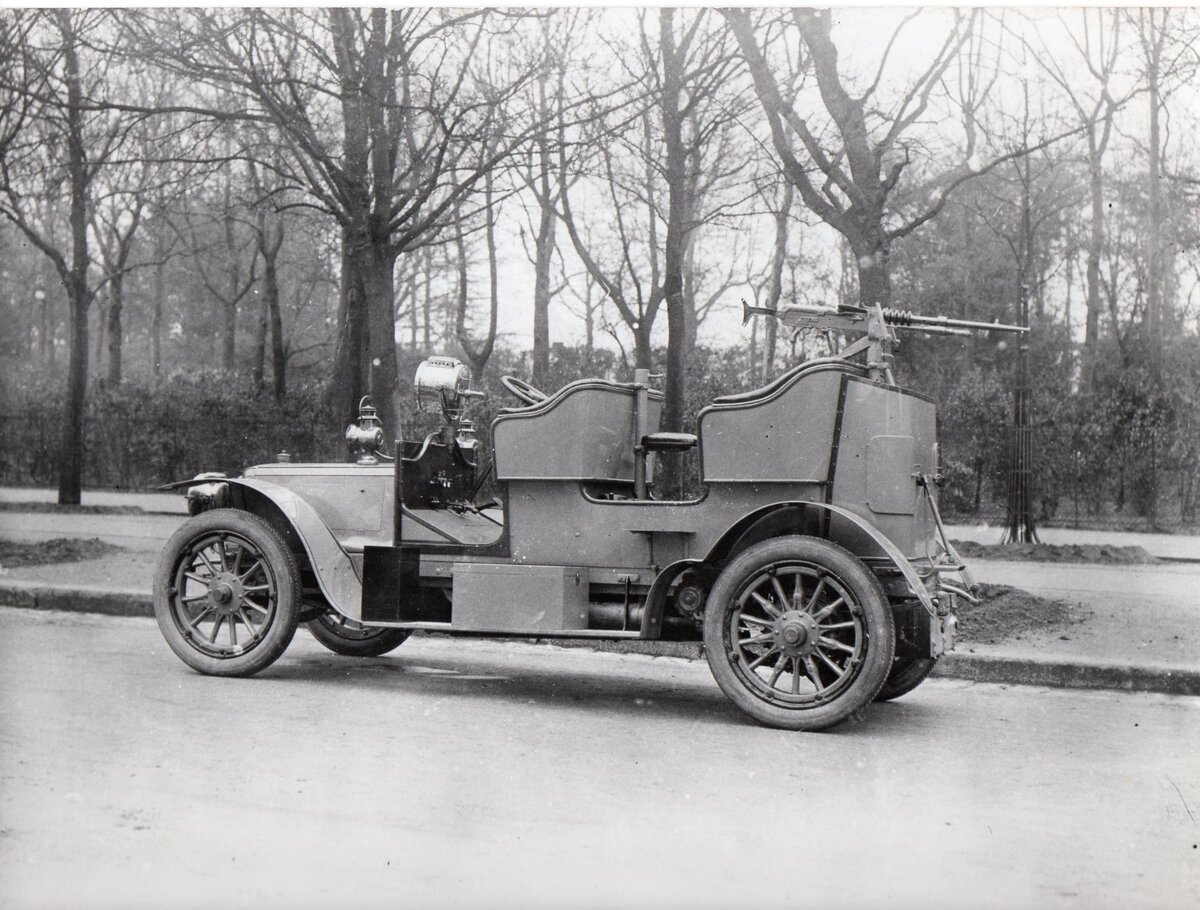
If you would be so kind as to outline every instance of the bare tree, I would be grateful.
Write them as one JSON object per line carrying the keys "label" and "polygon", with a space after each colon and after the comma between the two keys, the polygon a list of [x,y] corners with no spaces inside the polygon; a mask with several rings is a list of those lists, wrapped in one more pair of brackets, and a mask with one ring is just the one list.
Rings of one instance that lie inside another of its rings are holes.
{"label": "bare tree", "polygon": [[[561,213],[576,254],[633,333],[636,367],[647,368],[652,364],[651,337],[657,314],[666,306],[668,330],[662,426],[670,431],[682,429],[686,356],[695,335],[695,296],[685,284],[688,252],[694,233],[721,210],[704,208],[703,197],[719,177],[729,177],[741,164],[715,160],[719,139],[735,118],[728,105],[730,86],[739,64],[722,29],[712,28],[708,12],[662,9],[653,24],[646,13],[639,14],[638,55],[623,58],[630,98],[629,104],[595,120],[595,183],[607,195],[612,207],[602,213],[610,231],[594,231],[573,208],[571,187],[560,186]],[[676,485],[670,471],[663,481],[668,490]],[[560,165],[561,178],[571,171],[564,159]]]}
{"label": "bare tree", "polygon": [[495,200],[493,176],[489,174],[485,179],[484,229],[489,279],[489,291],[488,324],[482,340],[473,340],[465,327],[469,300],[468,269],[469,264],[466,240],[466,232],[461,216],[456,221],[455,241],[458,261],[458,283],[455,312],[456,316],[455,329],[457,339],[471,366],[473,376],[478,378],[482,376],[494,349],[497,333],[499,303],[498,268],[495,228],[498,210]]}
{"label": "bare tree", "polygon": [[1064,15],[1059,17],[1091,79],[1089,87],[1080,86],[1078,78],[1064,71],[1064,62],[1046,45],[1044,34],[1040,38],[1040,52],[1033,54],[1056,85],[1062,90],[1084,131],[1086,144],[1091,218],[1089,224],[1085,269],[1086,287],[1085,337],[1082,375],[1085,383],[1092,384],[1099,343],[1100,316],[1103,311],[1101,269],[1105,241],[1104,228],[1105,212],[1104,159],[1112,136],[1116,112],[1129,97],[1114,97],[1112,86],[1122,47],[1120,37],[1121,16],[1114,11],[1096,10],[1079,10],[1077,24],[1073,29]]}
{"label": "bare tree", "polygon": [[334,215],[343,232],[343,284],[331,401],[337,420],[343,420],[363,390],[369,388],[382,412],[399,425],[393,270],[396,258],[452,223],[455,208],[489,172],[537,131],[538,125],[521,113],[516,99],[538,65],[513,53],[512,16],[483,10],[465,12],[413,8],[390,10],[374,9],[199,11],[147,15],[142,34],[160,63],[187,73],[252,108],[237,114],[270,123],[288,151],[287,183],[306,192],[310,203]]}
{"label": "bare tree", "polygon": [[251,216],[246,207],[244,196],[250,188],[244,184],[234,193],[234,169],[231,163],[221,169],[218,196],[213,199],[201,199],[182,215],[186,226],[191,266],[216,304],[221,317],[220,346],[220,362],[223,370],[233,374],[237,368],[237,333],[238,313],[243,301],[252,293],[258,280],[257,271],[258,253],[250,226]]}
{"label": "bare tree", "polygon": [[[130,124],[126,118],[111,113],[106,99],[111,73],[87,44],[105,21],[105,12],[56,10],[41,12],[0,11],[0,214],[16,226],[53,264],[66,291],[69,310],[69,354],[59,468],[58,501],[62,504],[80,503],[84,457],[83,418],[88,369],[88,313],[97,288],[90,282],[89,223],[97,175],[125,140]],[[38,197],[64,190],[69,200],[68,236],[56,236],[34,220]]]}
{"label": "bare tree", "polygon": [[948,31],[925,68],[900,90],[894,102],[880,97],[890,52],[900,32],[917,14],[908,15],[892,34],[873,79],[856,94],[842,70],[833,36],[830,11],[796,9],[787,14],[780,35],[786,39],[791,28],[800,37],[794,65],[811,70],[828,124],[804,116],[783,95],[758,35],[774,35],[773,29],[756,29],[748,10],[722,10],[752,73],[756,93],[769,124],[772,141],[787,177],[807,207],[845,238],[855,258],[860,303],[890,303],[890,258],[893,244],[941,213],[950,194],[961,184],[1028,150],[1015,150],[980,166],[972,164],[969,152],[940,179],[938,188],[921,205],[902,205],[901,180],[910,165],[916,144],[907,134],[926,117],[935,93],[974,29],[979,13],[955,14]]}
{"label": "bare tree", "polygon": [[123,350],[123,328],[122,321],[125,281],[132,267],[130,258],[147,201],[143,187],[138,187],[124,199],[109,197],[107,206],[97,204],[93,221],[93,228],[99,239],[98,245],[108,299],[105,323],[99,336],[107,339],[107,382],[118,385],[122,380]]}
{"label": "bare tree", "polygon": [[568,99],[567,73],[573,56],[579,50],[578,37],[591,21],[587,11],[565,11],[559,15],[543,17],[537,37],[551,50],[546,67],[540,70],[529,90],[533,97],[533,104],[546,128],[538,132],[519,159],[516,170],[532,197],[530,232],[534,238],[532,262],[534,269],[532,380],[534,386],[543,387],[548,381],[550,345],[550,304],[553,297],[551,274],[557,249],[556,236],[560,191],[564,182],[571,180],[560,172],[560,155],[570,155],[566,133],[572,110],[578,103],[578,99]]}

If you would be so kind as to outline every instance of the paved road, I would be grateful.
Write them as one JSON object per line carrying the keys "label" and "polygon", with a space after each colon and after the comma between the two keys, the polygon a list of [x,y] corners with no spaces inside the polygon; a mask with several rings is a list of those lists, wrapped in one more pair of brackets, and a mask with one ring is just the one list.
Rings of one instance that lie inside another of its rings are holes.
{"label": "paved road", "polygon": [[0,609],[0,906],[590,906],[723,907],[1200,906],[1200,699],[930,682],[901,702],[872,708],[865,721],[831,734],[787,734],[750,725],[723,700],[703,664],[482,641],[415,639],[388,658],[360,661],[329,656],[303,633],[278,665],[255,680],[216,680],[193,674],[170,654],[151,621]]}

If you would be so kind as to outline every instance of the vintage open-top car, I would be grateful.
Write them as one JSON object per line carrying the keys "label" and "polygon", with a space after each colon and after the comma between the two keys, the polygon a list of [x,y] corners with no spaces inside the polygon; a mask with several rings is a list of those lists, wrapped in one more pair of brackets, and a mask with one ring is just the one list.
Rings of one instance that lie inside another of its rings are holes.
{"label": "vintage open-top car", "polygon": [[[800,363],[758,390],[717,398],[697,416],[696,435],[657,432],[663,397],[639,370],[631,383],[585,378],[547,394],[510,375],[502,380],[519,405],[502,410],[491,425],[491,467],[500,497],[477,503],[483,460],[465,413],[476,393],[464,366],[452,358],[430,357],[416,372],[417,405],[442,412],[443,426],[420,442],[398,442],[394,458],[383,455],[384,432],[368,400],[346,435],[355,463],[256,465],[234,479],[209,473],[173,486],[187,490],[192,516],[166,543],[156,574],[155,610],[164,638],[184,662],[205,674],[240,676],[262,671],[282,654],[302,621],[322,644],[342,655],[379,656],[395,648],[417,629],[455,634],[612,639],[701,639],[717,684],[738,707],[764,724],[798,730],[828,728],[877,699],[895,698],[917,686],[954,642],[956,597],[969,596],[973,584],[945,535],[937,510],[938,453],[933,402],[893,382],[890,350],[907,315],[881,310],[791,308],[777,315],[790,325],[826,324],[866,333],[837,356]],[[656,458],[698,458],[703,494],[683,501],[655,495]]]}

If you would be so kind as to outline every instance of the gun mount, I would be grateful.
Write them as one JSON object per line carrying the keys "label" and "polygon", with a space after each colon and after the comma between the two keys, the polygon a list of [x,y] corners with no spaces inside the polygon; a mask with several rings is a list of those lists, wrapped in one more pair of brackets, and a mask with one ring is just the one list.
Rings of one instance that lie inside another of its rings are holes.
{"label": "gun mount", "polygon": [[743,300],[743,326],[756,315],[768,316],[795,330],[813,328],[852,333],[864,333],[864,337],[853,342],[836,355],[840,359],[847,360],[866,351],[867,366],[873,378],[883,378],[892,383],[892,353],[900,343],[896,331],[901,330],[948,335],[969,335],[973,331],[995,331],[1024,334],[1030,331],[1029,327],[992,322],[971,321],[941,316],[925,316],[893,308],[885,308],[878,304],[868,307],[841,305],[834,307],[812,306],[791,306],[780,309],[751,305]]}

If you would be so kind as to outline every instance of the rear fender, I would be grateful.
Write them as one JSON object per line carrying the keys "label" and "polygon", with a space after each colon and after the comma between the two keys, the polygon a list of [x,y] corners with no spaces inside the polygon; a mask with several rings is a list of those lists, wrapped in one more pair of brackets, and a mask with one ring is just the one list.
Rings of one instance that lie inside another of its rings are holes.
{"label": "rear fender", "polygon": [[362,584],[352,560],[314,509],[292,490],[267,481],[247,478],[228,479],[234,501],[240,499],[245,510],[264,518],[278,530],[293,550],[303,549],[322,594],[331,606],[346,617],[358,620],[361,614]]}
{"label": "rear fender", "polygon": [[924,584],[900,549],[888,538],[866,520],[851,511],[828,503],[807,501],[791,501],[772,504],[749,513],[733,524],[711,548],[704,561],[710,564],[721,564],[747,546],[780,534],[788,533],[830,537],[819,529],[826,523],[817,520],[826,515],[834,515],[852,524],[868,536],[883,552],[904,578],[913,595],[931,615],[936,617],[937,609]]}

